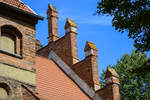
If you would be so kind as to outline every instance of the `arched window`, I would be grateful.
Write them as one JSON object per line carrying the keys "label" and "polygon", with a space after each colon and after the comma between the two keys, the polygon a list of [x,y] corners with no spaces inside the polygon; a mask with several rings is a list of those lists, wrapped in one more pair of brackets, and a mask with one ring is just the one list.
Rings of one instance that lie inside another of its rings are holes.
{"label": "arched window", "polygon": [[22,36],[19,31],[15,28],[11,26],[5,26],[1,27],[0,44],[0,50],[2,50],[6,52],[8,52],[12,54],[22,55],[20,54],[22,54],[21,50],[22,52],[22,44],[21,46],[22,42]]}
{"label": "arched window", "polygon": [[10,99],[10,98],[12,94],[12,92],[10,88],[7,84],[3,83],[0,83],[0,100],[6,100]]}
{"label": "arched window", "polygon": [[15,50],[16,44],[16,38],[14,34],[8,32],[8,34],[6,30],[6,32],[2,32],[1,37],[1,49],[12,53],[16,53],[16,48]]}

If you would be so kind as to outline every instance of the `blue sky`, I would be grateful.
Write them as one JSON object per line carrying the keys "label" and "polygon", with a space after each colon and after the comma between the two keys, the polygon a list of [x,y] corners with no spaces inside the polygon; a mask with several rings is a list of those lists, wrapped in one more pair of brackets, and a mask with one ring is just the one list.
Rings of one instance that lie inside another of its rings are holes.
{"label": "blue sky", "polygon": [[115,29],[111,24],[111,19],[113,19],[109,16],[96,16],[92,15],[96,12],[97,1],[95,0],[22,0],[22,1],[33,9],[37,14],[42,16],[45,18],[44,21],[39,21],[36,28],[36,38],[40,40],[43,45],[47,45],[48,28],[46,16],[46,12],[48,7],[48,3],[55,5],[59,12],[59,26],[58,24],[59,31],[59,35],[62,36],[65,34],[64,27],[66,19],[67,18],[69,18],[75,21],[78,27],[78,37],[77,35],[78,43],[78,52],[80,60],[84,59],[85,54],[84,51],[85,44],[87,40],[94,42],[98,49],[98,56],[99,72],[101,73],[104,68],[105,70],[107,66],[111,64],[111,65],[116,64],[117,60],[119,60],[125,53],[129,53],[130,54],[134,49],[133,44],[133,40],[132,40],[127,37],[127,33],[122,34],[115,30]]}

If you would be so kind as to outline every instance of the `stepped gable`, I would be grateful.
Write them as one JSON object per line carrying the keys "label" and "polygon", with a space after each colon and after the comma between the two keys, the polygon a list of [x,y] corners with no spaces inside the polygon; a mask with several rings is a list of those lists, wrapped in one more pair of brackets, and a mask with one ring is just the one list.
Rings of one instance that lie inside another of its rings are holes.
{"label": "stepped gable", "polygon": [[33,10],[22,2],[20,1],[22,0],[0,0],[0,2],[2,2],[17,8],[28,12],[34,14],[36,14]]}

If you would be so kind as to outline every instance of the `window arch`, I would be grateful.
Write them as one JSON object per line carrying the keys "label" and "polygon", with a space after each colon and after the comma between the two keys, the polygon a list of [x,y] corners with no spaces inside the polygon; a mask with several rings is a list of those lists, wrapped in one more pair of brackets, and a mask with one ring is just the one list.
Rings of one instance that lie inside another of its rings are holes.
{"label": "window arch", "polygon": [[2,50],[6,52],[12,53],[13,54],[22,55],[22,36],[20,32],[14,27],[9,25],[6,25],[1,27],[0,42],[0,50]]}
{"label": "window arch", "polygon": [[10,87],[10,86],[5,83],[1,83],[0,81],[0,100],[6,100],[10,99],[11,95],[12,95],[12,91]]}

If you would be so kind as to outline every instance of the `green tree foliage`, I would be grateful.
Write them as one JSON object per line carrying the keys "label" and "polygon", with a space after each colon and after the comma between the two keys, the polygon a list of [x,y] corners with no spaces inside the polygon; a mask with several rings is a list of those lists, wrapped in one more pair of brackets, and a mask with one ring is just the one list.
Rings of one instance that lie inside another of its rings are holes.
{"label": "green tree foliage", "polygon": [[[145,54],[133,52],[131,55],[126,54],[118,61],[116,65],[110,66],[110,67],[114,68],[119,75],[120,77],[119,76],[120,84],[120,88],[119,86],[120,90],[121,100],[150,100],[150,73],[144,76],[145,77],[138,76],[135,74],[131,73],[134,68],[137,68],[144,64],[147,59],[148,59],[146,55]],[[103,71],[101,79],[102,85],[103,87],[105,84],[104,80],[105,72],[106,71]]]}
{"label": "green tree foliage", "polygon": [[150,73],[150,58],[149,60],[144,63],[144,64],[137,68],[134,68],[131,72],[137,75],[138,76],[146,77],[144,76]]}
{"label": "green tree foliage", "polygon": [[134,46],[139,50],[143,52],[144,51],[149,51],[150,49],[150,0],[100,0],[100,2],[98,2],[97,11],[98,14],[103,15],[103,14],[110,15],[114,18],[112,20],[112,24],[115,28],[115,29],[120,31],[121,32],[127,31],[128,33],[128,37],[134,39],[135,43],[135,45]]}

